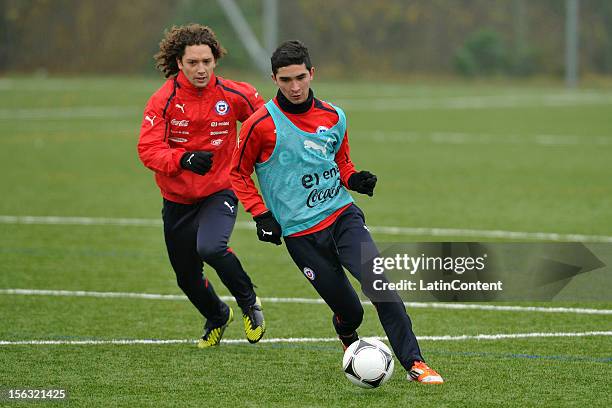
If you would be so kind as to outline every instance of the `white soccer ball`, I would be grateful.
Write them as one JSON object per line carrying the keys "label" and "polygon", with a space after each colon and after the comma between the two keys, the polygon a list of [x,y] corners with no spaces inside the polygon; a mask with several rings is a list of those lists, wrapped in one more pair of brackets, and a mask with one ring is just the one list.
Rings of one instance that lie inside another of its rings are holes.
{"label": "white soccer ball", "polygon": [[362,338],[350,345],[345,352],[343,358],[343,370],[347,378],[354,384],[363,388],[375,388],[380,386],[386,382],[391,378],[394,368],[394,361],[390,350],[387,345],[380,341],[372,338]]}

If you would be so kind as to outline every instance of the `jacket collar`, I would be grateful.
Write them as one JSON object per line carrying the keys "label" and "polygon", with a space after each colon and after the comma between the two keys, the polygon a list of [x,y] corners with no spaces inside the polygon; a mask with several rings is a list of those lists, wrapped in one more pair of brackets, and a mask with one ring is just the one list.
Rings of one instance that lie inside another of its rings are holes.
{"label": "jacket collar", "polygon": [[213,72],[211,74],[210,79],[207,85],[203,88],[199,88],[193,85],[187,78],[180,69],[176,77],[179,88],[191,94],[197,95],[201,95],[203,92],[207,92],[211,90],[215,87],[217,83],[217,79]]}
{"label": "jacket collar", "polygon": [[299,104],[294,104],[289,101],[282,93],[279,88],[277,92],[276,100],[279,107],[284,111],[293,114],[302,114],[310,110],[313,105],[314,99],[314,94],[312,90],[313,89],[309,89],[309,94],[307,99],[303,102]]}

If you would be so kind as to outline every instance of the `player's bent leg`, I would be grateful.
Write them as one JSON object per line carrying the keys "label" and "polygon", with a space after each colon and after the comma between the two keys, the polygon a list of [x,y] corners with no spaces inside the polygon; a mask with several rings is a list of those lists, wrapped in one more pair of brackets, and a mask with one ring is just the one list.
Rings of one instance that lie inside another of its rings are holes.
{"label": "player's bent leg", "polygon": [[217,323],[225,321],[227,305],[219,298],[210,282],[203,278],[201,271],[199,274],[178,272],[175,270],[177,281],[179,287],[204,318]]}
{"label": "player's bent leg", "polygon": [[412,328],[411,321],[402,302],[373,302],[377,312],[379,319],[388,338],[391,346],[395,354],[402,365],[407,371],[410,370],[414,362],[423,360],[418,342]]}
{"label": "player's bent leg", "polygon": [[[372,301],[376,309],[379,319],[388,338],[393,350],[403,367],[410,373],[412,369],[421,370],[419,363],[425,364],[415,335],[412,329],[412,324],[402,300],[396,291],[387,291],[381,296],[373,296],[373,291],[365,287],[372,282],[372,276],[367,273],[372,271],[362,265],[362,258],[369,259],[378,255],[378,251],[365,224],[365,217],[359,208],[353,204],[337,220],[334,230],[334,238],[338,249],[340,261],[362,285],[362,290]],[[421,380],[430,379],[426,381],[416,380],[420,382],[436,383],[435,372],[428,367],[422,374]]]}
{"label": "player's bent leg", "polygon": [[237,199],[231,190],[223,190],[207,198],[203,203],[197,215],[197,251],[203,261],[215,269],[221,280],[235,298],[242,311],[256,303],[256,296],[251,280],[234,252],[227,246],[236,220]]}
{"label": "player's bent leg", "polygon": [[[199,252],[204,262],[212,267],[216,272],[222,282],[228,289],[237,302],[242,311],[256,303],[256,294],[251,279],[243,268],[239,260],[232,250],[226,246],[218,245],[216,249],[205,252],[201,250]],[[214,237],[206,237],[207,241]]]}
{"label": "player's bent leg", "polygon": [[224,190],[208,198],[203,204],[198,215],[198,225],[197,250],[202,260],[214,268],[221,280],[233,295],[242,311],[245,334],[249,342],[256,343],[263,337],[266,329],[264,316],[261,302],[256,296],[252,282],[236,255],[228,246],[228,242],[235,223],[237,200],[233,192]]}
{"label": "player's bent leg", "polygon": [[233,253],[226,249],[225,254],[217,257],[207,257],[206,262],[215,268],[220,278],[233,295],[242,311],[243,320],[246,338],[251,343],[257,343],[263,336],[266,329],[262,305],[254,290],[250,279],[242,267],[238,259]]}
{"label": "player's bent leg", "polygon": [[334,313],[332,322],[344,348],[348,342],[352,343],[351,339],[357,339],[356,331],[362,321],[364,312],[359,298],[338,261],[337,255],[329,248],[333,248],[329,232],[325,230],[320,232],[298,237],[285,237],[285,243],[290,255],[299,269]]}
{"label": "player's bent leg", "polygon": [[176,276],[177,284],[204,318],[213,323],[220,324],[226,320],[227,305],[222,302],[216,294],[212,285],[204,277],[202,271],[203,264],[196,251],[196,231],[193,220],[197,211],[197,206],[174,203],[165,200],[163,213],[165,241],[170,261]]}

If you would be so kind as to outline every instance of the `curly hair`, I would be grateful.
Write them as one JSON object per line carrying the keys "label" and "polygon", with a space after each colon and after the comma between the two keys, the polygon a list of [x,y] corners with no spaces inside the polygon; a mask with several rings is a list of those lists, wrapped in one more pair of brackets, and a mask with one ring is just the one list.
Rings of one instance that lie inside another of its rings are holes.
{"label": "curly hair", "polygon": [[213,31],[210,27],[192,23],[192,24],[181,26],[174,26],[169,30],[166,31],[165,36],[159,44],[160,51],[154,55],[156,66],[167,78],[178,73],[179,69],[176,59],[181,59],[184,55],[186,46],[195,45],[208,45],[216,61],[224,56],[227,52],[218,41]]}

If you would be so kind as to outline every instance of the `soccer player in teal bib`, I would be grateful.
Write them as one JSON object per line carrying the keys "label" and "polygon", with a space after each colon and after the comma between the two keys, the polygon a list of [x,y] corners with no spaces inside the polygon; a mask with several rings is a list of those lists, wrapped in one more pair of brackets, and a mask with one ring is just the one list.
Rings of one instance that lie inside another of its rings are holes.
{"label": "soccer player in teal bib", "polygon": [[[314,73],[307,48],[300,41],[286,41],[277,48],[271,57],[272,79],[279,89],[276,97],[257,110],[242,126],[233,159],[230,177],[233,189],[247,211],[253,215],[260,240],[280,245],[283,239],[294,262],[333,312],[332,322],[344,348],[359,339],[357,329],[362,321],[364,312],[359,298],[344,272],[344,267],[360,282],[365,294],[368,278],[362,271],[362,253],[367,253],[368,260],[378,255],[378,251],[366,227],[364,214],[354,203],[348,189],[372,197],[377,180],[376,176],[367,171],[356,171],[350,157],[345,113],[340,108],[316,98],[310,86]],[[383,298],[370,297],[396,356],[408,373],[407,380],[433,384],[443,383],[442,377],[425,363],[401,298],[394,291]],[[251,176],[255,170],[261,190],[261,196]]]}

